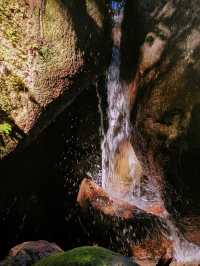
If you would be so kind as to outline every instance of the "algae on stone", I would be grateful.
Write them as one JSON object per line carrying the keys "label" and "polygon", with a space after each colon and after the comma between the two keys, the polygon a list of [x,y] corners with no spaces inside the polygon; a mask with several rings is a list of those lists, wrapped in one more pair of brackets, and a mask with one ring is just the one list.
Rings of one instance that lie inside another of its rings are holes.
{"label": "algae on stone", "polygon": [[120,255],[107,249],[95,246],[92,247],[88,246],[84,246],[86,247],[81,247],[65,252],[53,255],[45,258],[35,264],[34,266],[112,266],[116,265],[121,266],[137,266],[137,265],[127,258]]}
{"label": "algae on stone", "polygon": [[1,124],[0,125],[0,134],[2,134],[9,135],[12,131],[12,127],[9,123],[5,122]]}

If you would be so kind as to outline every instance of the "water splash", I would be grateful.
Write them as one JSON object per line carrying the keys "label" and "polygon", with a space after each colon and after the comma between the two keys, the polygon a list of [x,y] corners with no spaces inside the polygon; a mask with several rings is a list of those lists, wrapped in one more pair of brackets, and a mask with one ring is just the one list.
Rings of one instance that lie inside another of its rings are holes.
{"label": "water splash", "polygon": [[173,244],[173,254],[174,258],[177,262],[184,263],[193,263],[200,262],[200,246],[188,241],[183,235],[177,227],[171,217],[167,217],[166,222],[167,225],[169,229],[170,234],[170,238]]}

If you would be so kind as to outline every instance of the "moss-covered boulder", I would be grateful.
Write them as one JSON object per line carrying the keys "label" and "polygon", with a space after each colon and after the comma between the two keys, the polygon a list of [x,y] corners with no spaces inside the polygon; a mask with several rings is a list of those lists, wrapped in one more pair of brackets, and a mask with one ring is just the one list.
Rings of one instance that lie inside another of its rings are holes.
{"label": "moss-covered boulder", "polygon": [[140,266],[127,258],[120,255],[104,248],[98,247],[91,247],[87,246],[85,247],[75,248],[75,249],[62,253],[53,255],[43,259],[33,265],[36,266],[112,266],[116,265],[121,266]]}
{"label": "moss-covered boulder", "polygon": [[38,135],[42,129],[46,127],[55,117],[58,113],[62,111],[86,85],[87,80],[102,72],[104,66],[106,53],[109,49],[107,33],[107,14],[106,1],[92,0],[72,0],[68,1],[54,0],[28,0],[16,1],[0,0],[0,37],[1,41],[0,48],[0,124],[1,128],[6,122],[10,126],[9,134],[0,131],[0,156],[3,157],[16,147],[19,141],[25,139],[28,141]]}

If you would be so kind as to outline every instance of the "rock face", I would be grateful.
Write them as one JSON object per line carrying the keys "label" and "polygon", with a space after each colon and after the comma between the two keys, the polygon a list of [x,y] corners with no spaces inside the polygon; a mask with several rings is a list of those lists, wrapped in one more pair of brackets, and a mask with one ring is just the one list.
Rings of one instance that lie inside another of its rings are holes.
{"label": "rock face", "polygon": [[41,130],[48,125],[63,108],[67,106],[85,85],[86,78],[90,80],[96,73],[100,74],[104,66],[106,53],[109,49],[108,25],[106,1],[92,0],[75,1],[47,0],[33,0],[13,1],[1,0],[0,6],[0,38],[1,40],[0,51],[0,155],[3,157],[16,147],[20,139],[24,139],[28,141],[32,138],[38,135]]}
{"label": "rock face", "polygon": [[84,178],[80,186],[80,189],[78,194],[77,201],[82,208],[88,207],[88,204],[94,206],[92,207],[111,217],[118,216],[124,219],[134,219],[139,212],[141,214],[140,215],[145,213],[155,215],[159,217],[165,217],[165,209],[162,209],[158,204],[160,203],[153,203],[150,205],[143,208],[145,209],[140,209],[137,207],[127,202],[122,199],[116,198],[109,198],[109,194],[107,193],[93,181],[87,178]]}
{"label": "rock face", "polygon": [[[127,253],[135,258],[143,259],[150,258],[158,261],[165,253],[171,255],[172,247],[172,243],[163,233],[167,231],[166,226],[163,220],[160,216],[162,216],[162,212],[158,211],[156,213],[155,206],[144,211],[131,204],[119,199],[110,198],[106,192],[92,181],[88,179],[84,179],[81,185],[77,200],[79,204],[84,212],[82,223],[84,224],[84,228],[90,232],[94,231],[93,237],[98,243],[108,237],[101,233],[100,240],[98,236],[99,232],[108,231],[109,233],[110,241],[115,248],[117,250],[127,254]],[[111,243],[107,243],[108,247]]]}
{"label": "rock face", "polygon": [[44,259],[33,265],[38,266],[63,266],[67,265],[80,266],[93,266],[91,265],[100,266],[113,266],[117,265],[124,266],[140,266],[127,258],[120,255],[109,250],[99,247],[94,247],[87,246],[85,247],[76,248],[74,249],[61,254],[57,254]]}
{"label": "rock face", "polygon": [[[200,82],[200,66],[199,62],[200,44],[200,18],[199,20],[200,8],[199,1],[175,1],[171,0],[163,1],[153,1],[143,0],[137,2],[137,15],[139,19],[136,22],[140,31],[136,31],[138,42],[139,57],[137,59],[137,73],[136,77],[138,90],[137,100],[132,117],[134,130],[133,135],[133,144],[138,157],[143,164],[145,174],[158,180],[163,196],[166,200],[165,189],[165,181],[177,187],[181,186],[183,176],[180,172],[180,163],[183,153],[200,148],[199,135],[197,123],[200,117],[200,90],[199,86]],[[168,194],[166,203],[170,204],[169,199],[172,196]],[[130,27],[131,22],[130,17],[127,23]],[[193,125],[196,120],[196,129]]]}
{"label": "rock face", "polygon": [[42,241],[39,241],[25,242],[16,246],[11,249],[7,258],[2,262],[0,262],[0,266],[29,266],[41,259],[53,253],[58,253],[62,252],[62,249],[56,245],[56,244],[41,240]]}

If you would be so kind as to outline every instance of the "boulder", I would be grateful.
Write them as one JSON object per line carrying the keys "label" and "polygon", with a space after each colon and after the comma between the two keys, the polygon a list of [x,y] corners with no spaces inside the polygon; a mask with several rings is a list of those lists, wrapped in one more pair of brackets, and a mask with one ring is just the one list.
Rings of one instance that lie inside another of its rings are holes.
{"label": "boulder", "polygon": [[7,258],[2,262],[0,262],[0,266],[29,266],[41,259],[54,253],[61,253],[62,251],[63,250],[54,243],[50,243],[46,241],[42,240],[38,241],[35,241],[25,242],[16,246],[11,249],[9,253]]}
{"label": "boulder", "polygon": [[108,20],[106,2],[97,0],[93,1],[84,0],[80,1],[42,0],[32,0],[12,1],[2,0],[0,4],[0,35],[1,41],[0,52],[0,156],[3,157],[11,151],[18,145],[19,141],[23,144],[27,144],[33,139],[70,103],[91,80],[91,76],[95,80],[96,74],[101,75],[104,69],[106,55],[109,50]]}
{"label": "boulder", "polygon": [[[154,212],[155,208],[143,210],[118,198],[113,198],[111,199],[105,191],[92,181],[88,179],[84,179],[81,184],[77,200],[83,212],[81,223],[85,231],[88,231],[91,238],[98,243],[106,243],[107,246],[111,246],[120,252],[131,255],[138,259],[154,259],[158,261],[164,254],[172,254],[172,244],[169,238],[166,237],[167,228],[159,210],[158,213]],[[107,236],[101,233],[105,231],[109,231],[109,240]]]}
{"label": "boulder", "polygon": [[160,217],[165,216],[165,210],[158,204],[160,203],[153,203],[150,205],[146,206],[146,208],[142,209],[139,208],[134,205],[119,198],[110,198],[110,196],[99,186],[93,181],[88,178],[86,178],[82,180],[77,198],[77,201],[82,208],[87,208],[89,203],[91,205],[96,209],[99,210],[105,214],[112,216],[118,215],[119,216],[126,219],[131,219],[135,217],[138,213],[148,213],[155,216]]}
{"label": "boulder", "polygon": [[53,255],[43,259],[35,264],[33,265],[36,266],[90,266],[116,266],[114,265],[123,266],[139,266],[138,264],[133,262],[131,259],[124,257],[121,255],[104,248],[95,246],[84,246],[86,247],[81,247],[59,254]]}

